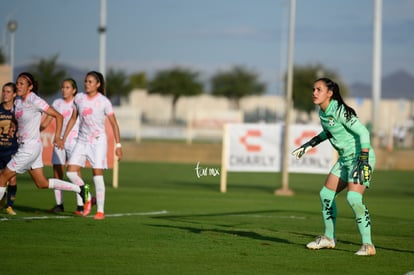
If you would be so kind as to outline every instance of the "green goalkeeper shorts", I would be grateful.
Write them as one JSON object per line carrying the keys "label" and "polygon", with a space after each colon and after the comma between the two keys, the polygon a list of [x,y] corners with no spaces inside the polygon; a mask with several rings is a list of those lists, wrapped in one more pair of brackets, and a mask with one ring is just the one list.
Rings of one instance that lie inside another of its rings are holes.
{"label": "green goalkeeper shorts", "polygon": [[[357,166],[358,159],[357,158],[351,159],[345,161],[340,158],[338,160],[332,168],[330,172],[332,174],[338,177],[343,181],[349,183],[355,183],[355,184],[359,183],[358,178],[354,178],[353,175],[354,171]],[[370,155],[369,153],[369,163],[372,169],[372,173],[374,170],[376,159],[375,154],[371,153]],[[370,186],[370,181],[369,181],[363,183],[368,189]]]}

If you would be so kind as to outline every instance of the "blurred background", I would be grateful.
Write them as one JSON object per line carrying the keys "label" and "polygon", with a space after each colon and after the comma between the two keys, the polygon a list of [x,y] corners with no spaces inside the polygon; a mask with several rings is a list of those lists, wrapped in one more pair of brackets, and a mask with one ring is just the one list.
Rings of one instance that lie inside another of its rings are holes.
{"label": "blurred background", "polygon": [[[246,0],[207,1],[197,0],[70,0],[15,0],[0,2],[1,39],[0,58],[0,84],[10,81],[21,71],[30,71],[38,78],[40,94],[50,102],[60,95],[60,82],[66,77],[73,77],[81,88],[85,73],[90,70],[98,70],[106,74],[107,94],[115,106],[123,138],[137,142],[147,139],[179,139],[191,144],[194,140],[221,141],[221,125],[230,122],[272,123],[284,121],[286,113],[285,101],[287,86],[289,38],[292,0],[263,0],[254,2]],[[318,123],[317,112],[311,100],[312,83],[317,77],[326,76],[338,82],[347,101],[357,112],[362,121],[370,128],[372,124],[373,108],[374,32],[375,0],[297,0],[295,5],[293,71],[293,108],[292,123]],[[380,71],[380,99],[377,130],[373,134],[378,140],[378,146],[387,150],[413,147],[414,88],[414,0],[382,0],[381,4]]]}

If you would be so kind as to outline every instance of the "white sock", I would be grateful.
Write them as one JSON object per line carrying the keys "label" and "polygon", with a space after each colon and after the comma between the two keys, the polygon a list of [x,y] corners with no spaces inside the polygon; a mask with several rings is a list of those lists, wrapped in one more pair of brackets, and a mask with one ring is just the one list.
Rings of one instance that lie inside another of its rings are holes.
{"label": "white sock", "polygon": [[53,189],[69,191],[73,191],[79,193],[81,192],[80,187],[69,182],[54,178],[50,178],[49,181],[49,189]]}
{"label": "white sock", "polygon": [[105,194],[105,187],[104,180],[103,176],[94,176],[93,179],[94,185],[95,183],[96,196],[97,212],[104,212]]}
{"label": "white sock", "polygon": [[54,192],[56,203],[58,205],[62,205],[63,203],[63,191],[55,189]]}
{"label": "white sock", "polygon": [[77,185],[78,186],[83,186],[84,184],[84,182],[81,177],[80,178],[77,172],[67,172],[66,174],[69,179],[72,183]]}
{"label": "white sock", "polygon": [[[68,178],[69,178],[71,182],[79,186],[83,186],[84,184],[84,182],[82,178],[80,177],[79,176],[77,172],[67,172],[66,174]],[[79,206],[83,206],[83,201],[80,195],[78,194],[76,195],[77,205]]]}
{"label": "white sock", "polygon": [[77,207],[78,206],[83,206],[84,204],[82,199],[80,195],[78,194],[76,194]]}

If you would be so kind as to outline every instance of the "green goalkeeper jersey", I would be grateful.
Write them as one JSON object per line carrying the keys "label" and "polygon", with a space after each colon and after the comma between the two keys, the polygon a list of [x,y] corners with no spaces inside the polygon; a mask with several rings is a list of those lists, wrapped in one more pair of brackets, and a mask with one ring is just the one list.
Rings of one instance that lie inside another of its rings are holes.
{"label": "green goalkeeper jersey", "polygon": [[332,99],[324,112],[322,109],[318,112],[323,130],[319,135],[322,140],[329,138],[329,141],[339,154],[339,158],[345,161],[358,157],[361,151],[361,148],[367,148],[372,149],[370,141],[370,135],[367,129],[356,116],[352,116],[350,119],[346,119],[344,106],[339,107],[336,100]]}

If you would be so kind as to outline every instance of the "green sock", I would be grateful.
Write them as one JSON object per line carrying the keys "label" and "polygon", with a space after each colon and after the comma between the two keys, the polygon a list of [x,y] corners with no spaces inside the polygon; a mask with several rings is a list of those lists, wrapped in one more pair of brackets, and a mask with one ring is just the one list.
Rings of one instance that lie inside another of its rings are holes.
{"label": "green sock", "polygon": [[347,200],[353,211],[355,215],[355,218],[357,225],[359,231],[362,239],[362,243],[372,244],[371,235],[371,227],[370,218],[368,210],[362,201],[362,194],[353,191],[349,191],[347,195]]}
{"label": "green sock", "polygon": [[322,215],[325,228],[325,232],[324,235],[332,240],[335,239],[335,228],[337,212],[336,204],[335,200],[336,192],[327,188],[325,186],[321,189],[320,193],[320,197],[322,206]]}

